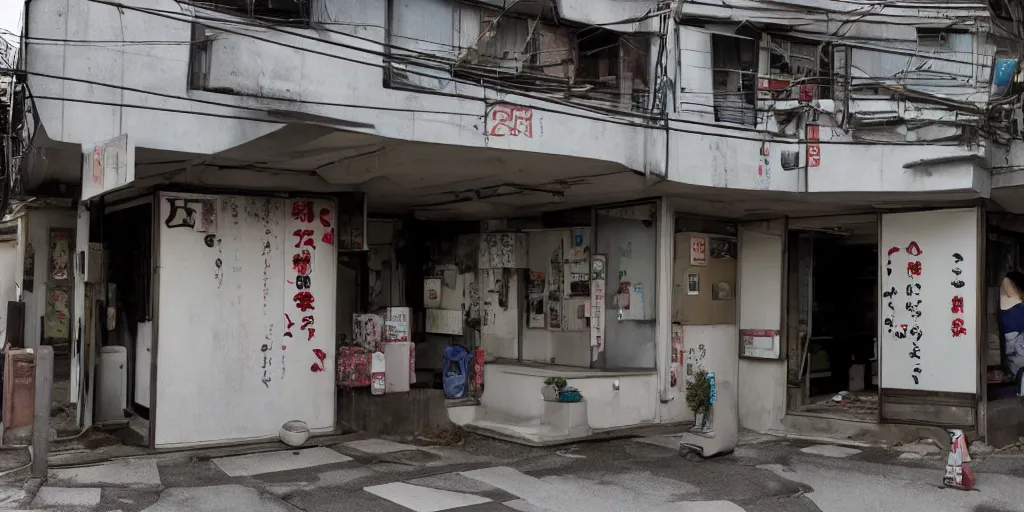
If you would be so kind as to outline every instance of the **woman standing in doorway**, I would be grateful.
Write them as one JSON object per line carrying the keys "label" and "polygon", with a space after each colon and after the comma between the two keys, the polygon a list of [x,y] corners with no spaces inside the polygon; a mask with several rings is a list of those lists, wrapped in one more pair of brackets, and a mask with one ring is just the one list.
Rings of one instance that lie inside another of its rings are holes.
{"label": "woman standing in doorway", "polygon": [[1000,304],[1000,329],[1002,338],[1004,357],[1003,363],[1009,373],[1013,376],[1016,386],[1018,396],[1024,396],[1024,384],[1021,379],[1024,374],[1024,273],[1012,271],[1006,274],[1001,283]]}

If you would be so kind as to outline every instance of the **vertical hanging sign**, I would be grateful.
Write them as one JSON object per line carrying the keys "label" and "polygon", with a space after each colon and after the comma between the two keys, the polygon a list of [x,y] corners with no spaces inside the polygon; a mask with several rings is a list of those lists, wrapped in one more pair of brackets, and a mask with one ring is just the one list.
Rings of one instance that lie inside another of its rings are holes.
{"label": "vertical hanging sign", "polygon": [[606,263],[607,257],[603,255],[593,255],[591,270],[591,285],[590,324],[592,355],[592,360],[596,360],[598,355],[604,349],[606,284]]}
{"label": "vertical hanging sign", "polygon": [[806,125],[807,141],[807,167],[819,167],[821,162],[821,153],[819,141],[820,135],[820,129],[819,125],[811,124]]}
{"label": "vertical hanging sign", "polygon": [[[327,353],[318,346],[316,335],[316,292],[333,285],[329,283],[319,283],[317,279],[317,265],[332,265],[335,260],[335,216],[332,203],[303,199],[289,201],[285,209],[286,220],[285,297],[284,311],[285,331],[282,342],[281,350],[286,351],[290,348],[302,358],[311,362],[310,371],[315,373],[326,372]],[[319,261],[317,255],[318,247],[321,251]]]}
{"label": "vertical hanging sign", "polygon": [[706,266],[708,262],[707,258],[708,238],[705,236],[695,235],[690,237],[690,266]]}

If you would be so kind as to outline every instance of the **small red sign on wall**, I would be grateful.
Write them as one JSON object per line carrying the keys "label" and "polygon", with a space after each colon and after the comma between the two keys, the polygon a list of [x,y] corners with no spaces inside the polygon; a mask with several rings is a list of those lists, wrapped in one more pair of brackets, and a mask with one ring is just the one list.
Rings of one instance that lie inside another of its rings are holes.
{"label": "small red sign on wall", "polygon": [[818,143],[813,143],[807,145],[807,163],[808,167],[816,167],[820,166],[820,147]]}
{"label": "small red sign on wall", "polygon": [[807,163],[808,167],[816,167],[820,166],[821,157],[820,150],[820,146],[817,142],[820,136],[820,129],[819,125],[813,124],[808,124],[806,127],[806,131],[808,143],[807,148]]}
{"label": "small red sign on wall", "polygon": [[818,141],[820,136],[820,129],[819,125],[815,124],[808,124],[806,128],[807,134],[807,139],[810,141]]}

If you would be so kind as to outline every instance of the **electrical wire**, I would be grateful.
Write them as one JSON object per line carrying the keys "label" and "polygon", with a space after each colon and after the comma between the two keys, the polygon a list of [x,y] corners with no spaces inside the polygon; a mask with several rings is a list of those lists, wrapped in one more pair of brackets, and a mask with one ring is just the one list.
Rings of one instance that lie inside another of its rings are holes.
{"label": "electrical wire", "polygon": [[[553,98],[531,95],[521,90],[514,90],[510,91],[527,98],[550,102],[603,114],[620,115],[644,118],[650,120],[660,119],[662,117],[651,114],[631,112],[626,112],[614,109],[583,105],[569,101],[563,101]],[[293,32],[264,24],[254,24],[256,26],[329,44],[341,44],[335,42]],[[335,32],[342,36],[351,37],[408,51],[409,49],[386,44],[342,32]],[[419,73],[414,70],[405,69],[405,73],[429,78],[437,80],[437,76],[425,73]],[[945,58],[937,57],[931,60],[942,60],[955,62],[961,64],[975,66],[976,63]],[[507,85],[484,80],[485,83],[497,89],[508,89]],[[720,126],[712,123],[703,123],[691,121],[690,124],[711,126],[716,128]],[[468,83],[472,85],[480,85],[476,82],[469,82],[460,80],[456,77],[449,79],[458,83]],[[108,5],[117,3],[101,0],[89,0],[94,2]],[[160,10],[150,9],[136,9],[142,12],[161,12]],[[203,19],[224,22],[221,18],[199,17]],[[754,129],[749,131],[756,133],[761,131]],[[356,51],[365,51],[365,49],[355,48]],[[444,68],[444,71],[450,72],[451,68]],[[382,66],[382,67],[390,70],[390,66]],[[239,22],[238,24],[246,25],[246,22]],[[370,52],[375,55],[381,55],[376,52]],[[538,110],[545,110],[537,107],[533,107]],[[251,36],[247,34],[238,34],[244,36]],[[463,98],[477,100],[479,98]],[[566,113],[559,111],[553,111],[557,113]],[[175,14],[171,11],[162,11]],[[171,18],[181,21],[184,21],[177,18]],[[693,90],[686,93],[695,93]],[[629,23],[626,19],[623,23]],[[710,95],[716,92],[709,92]],[[344,45],[347,48],[352,48]]]}
{"label": "electrical wire", "polygon": [[[195,16],[199,19],[258,27],[277,31],[283,33],[328,44],[336,45],[340,45],[345,48],[361,52],[367,52],[376,56],[383,56],[387,54],[356,47],[353,47],[339,43],[282,29],[263,23],[250,23],[246,21],[238,20],[225,20],[220,18],[204,17],[199,15]],[[569,102],[563,102],[550,98],[530,96],[524,96],[533,99],[539,99],[543,101],[550,101],[588,110],[596,111],[600,113],[611,113],[614,115],[627,115],[636,116],[635,112],[625,112],[614,109],[589,109],[585,106]],[[333,32],[343,36],[350,37],[405,51],[416,51],[410,49],[378,42],[367,38],[363,38],[342,32],[334,31]],[[160,13],[179,14],[177,12],[143,8],[135,8],[133,9],[143,13]],[[421,76],[437,80],[437,76],[406,69],[405,73]],[[956,61],[952,59],[938,57],[931,60],[945,60],[967,65],[976,65],[975,63],[966,61]],[[116,6],[121,4],[115,2],[105,1],[101,0],[89,0],[100,4]],[[376,66],[385,69],[390,69],[390,66],[372,64],[364,61],[359,61],[359,63]],[[440,68],[435,66],[432,69],[450,72],[452,68],[448,67]],[[288,47],[293,46],[275,41],[265,41],[274,44],[281,44]],[[171,16],[162,16],[179,21],[188,21]],[[246,37],[255,37],[250,34],[238,33],[234,33]],[[328,54],[329,57],[345,59],[337,55],[332,54]],[[305,48],[294,48],[303,51],[313,51]],[[646,116],[650,119],[656,119],[658,116]],[[468,82],[470,85],[479,85],[475,82]],[[460,82],[457,78],[452,78],[453,81]],[[218,28],[212,27],[215,31]],[[461,83],[468,83],[462,80]],[[430,66],[426,66],[430,70]],[[263,39],[256,37],[256,39]]]}
{"label": "electrical wire", "polygon": [[[267,38],[210,25],[154,11],[150,9],[131,6],[105,0],[87,0],[94,3],[129,10],[186,23],[191,23],[227,33],[250,38],[270,44],[353,63],[377,68],[387,71],[394,71],[393,67],[389,64],[370,62],[272,40]],[[470,81],[454,76],[442,78],[431,74],[411,69],[402,69],[403,73],[435,80],[441,79],[452,82],[478,87],[483,83],[487,83],[499,91],[519,95],[526,98],[563,105],[578,109],[591,111],[596,113],[653,119],[658,119],[658,116],[576,103],[555,98],[533,95],[521,90],[510,88],[505,84],[482,80],[478,81]],[[286,30],[270,25],[257,24],[253,26],[290,35],[309,40],[373,55],[391,60],[394,55],[348,45]],[[402,60],[411,60],[421,67],[438,71],[451,75],[453,70],[451,66],[443,67],[415,61],[410,57],[403,56]],[[449,93],[444,95],[478,101],[477,97]],[[550,112],[564,114],[566,112],[548,109]],[[245,25],[244,22],[229,21],[229,23]],[[545,111],[542,107],[532,107],[536,110]],[[219,22],[225,22],[221,19],[211,18]]]}
{"label": "electrical wire", "polygon": [[[68,98],[69,101],[119,106],[130,108],[155,110],[171,112],[190,113],[199,115],[265,122],[275,124],[283,124],[276,121],[218,114],[183,111],[138,105],[126,104],[117,104],[109,102],[97,102],[89,100]],[[234,34],[259,40],[272,44],[291,48],[296,50],[325,56],[359,64],[371,66],[383,69],[390,69],[390,66],[352,59],[348,59],[338,55],[331,54],[267,39],[251,34],[233,32]],[[518,91],[512,92],[527,98],[556,103],[576,109],[595,111],[599,113],[653,119],[657,119],[650,115],[638,115],[634,112],[628,113],[611,109],[605,109],[590,107],[569,102],[559,102],[551,98],[531,96]],[[616,124],[649,128],[648,124],[605,118],[597,118],[580,114],[576,112],[568,112],[530,105],[518,105],[513,103],[503,102],[511,105],[520,106],[562,115],[566,115]],[[765,136],[767,132],[753,128],[726,126],[715,123],[706,123],[690,120],[680,120],[668,119],[667,123],[687,124],[712,127],[719,129],[757,133]],[[118,8],[125,8],[182,22],[188,22],[188,20],[166,15],[157,14],[148,9],[137,8],[117,3],[100,0],[89,0],[89,1]],[[729,134],[701,132],[692,130],[685,130],[669,126],[672,131],[702,135],[713,135],[755,141],[763,141],[763,137],[746,137]],[[485,98],[449,93],[439,93],[441,95],[476,101],[483,101],[490,105]],[[379,109],[375,107],[309,102],[316,104],[335,106],[346,106],[356,108],[361,108]],[[241,109],[252,108],[237,105],[210,102],[224,107]],[[171,95],[156,94],[185,101],[195,101],[197,99]],[[94,82],[95,85],[117,88],[122,88],[122,86]],[[814,141],[820,143],[849,143],[857,141]],[[61,100],[62,98],[34,96],[38,99]],[[401,109],[392,109],[397,111],[422,112],[418,110]],[[470,114],[449,112],[442,114],[461,115],[474,115]],[[337,43],[317,38],[311,38],[318,41],[328,43]],[[422,76],[438,79],[435,75],[422,74]],[[439,94],[435,91],[418,91],[430,94]],[[149,91],[135,90],[145,94],[155,94]],[[919,145],[915,143],[892,143],[894,144]],[[231,32],[218,27],[211,27],[217,30]],[[282,31],[288,34],[302,36],[289,31]],[[355,51],[365,52],[365,49],[355,48]],[[284,101],[299,103],[304,101],[289,100]],[[417,74],[409,70],[405,70],[411,74]],[[53,76],[57,79],[68,78]],[[479,85],[472,81],[472,85]],[[800,142],[795,139],[791,142]],[[226,20],[217,20],[222,22]]]}
{"label": "electrical wire", "polygon": [[[280,125],[287,124],[285,121],[196,111],[152,106],[75,98],[30,95],[33,100],[67,101],[67,102],[127,108],[190,115],[267,123]],[[761,132],[774,138],[769,141],[779,144],[791,144],[814,143],[824,145],[875,145],[898,146],[921,146],[962,145],[957,143],[944,144],[926,141],[918,141],[900,142],[894,141],[836,140],[811,140],[770,133]],[[763,143],[767,140],[763,137],[744,136],[726,132],[730,131],[744,131],[732,126],[716,125],[724,131],[720,133],[705,132],[685,129],[671,126],[672,123],[686,124],[692,122],[686,120],[668,119],[670,126],[660,128],[674,132],[695,135],[719,137],[725,139],[743,140]],[[592,120],[647,129],[659,129],[658,126],[644,124],[630,123],[593,117]],[[523,104],[523,108],[531,108]]]}
{"label": "electrical wire", "polygon": [[[170,99],[221,107],[267,113],[267,107],[257,107],[216,101],[199,98],[182,96],[90,80],[30,71],[6,69],[0,68],[0,73],[12,73],[16,75],[27,75],[50,79],[80,83],[112,89],[156,96]],[[323,106],[418,114],[431,114],[474,117],[482,119],[483,115],[470,113],[434,110],[412,109],[393,107],[375,106],[305,100],[276,100],[291,103],[296,103]]]}

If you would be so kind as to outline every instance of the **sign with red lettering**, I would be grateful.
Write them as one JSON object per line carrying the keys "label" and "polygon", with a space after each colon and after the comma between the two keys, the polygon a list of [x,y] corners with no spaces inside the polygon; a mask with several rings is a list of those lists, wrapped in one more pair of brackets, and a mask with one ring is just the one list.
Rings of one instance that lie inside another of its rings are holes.
{"label": "sign with red lettering", "polygon": [[707,266],[707,249],[708,241],[707,237],[701,236],[690,236],[690,266]]}
{"label": "sign with red lettering", "polygon": [[488,121],[488,134],[493,137],[519,137],[534,138],[534,112],[531,108],[502,104],[492,106]]}
{"label": "sign with red lettering", "polygon": [[821,159],[820,146],[816,143],[808,144],[807,149],[807,163],[808,167],[816,167],[820,166]]}
{"label": "sign with red lettering", "polygon": [[331,283],[324,281],[330,274],[318,273],[318,265],[328,265],[335,261],[334,232],[335,216],[333,203],[310,200],[292,200],[286,206],[286,244],[285,273],[286,277],[285,294],[285,331],[282,336],[282,350],[297,350],[297,354],[305,354],[310,365],[310,371],[314,373],[327,372],[328,351],[333,352],[333,341],[317,335],[317,323],[315,317],[320,306],[316,298],[331,288]]}

